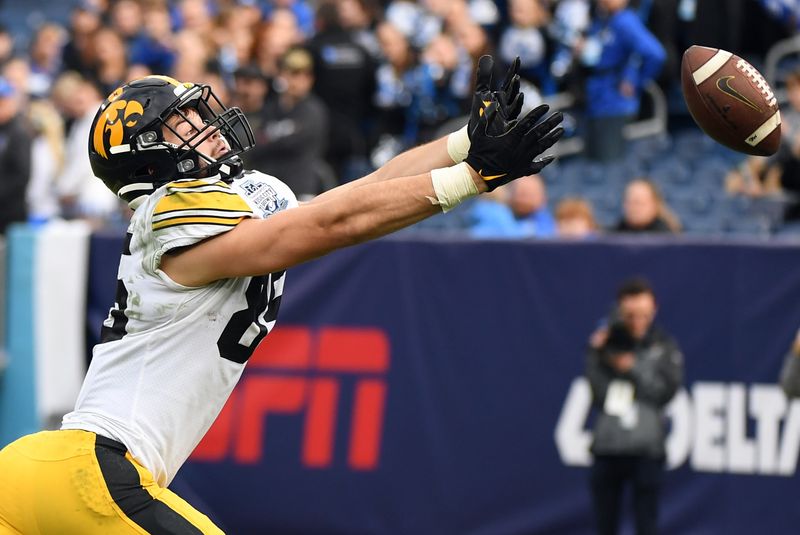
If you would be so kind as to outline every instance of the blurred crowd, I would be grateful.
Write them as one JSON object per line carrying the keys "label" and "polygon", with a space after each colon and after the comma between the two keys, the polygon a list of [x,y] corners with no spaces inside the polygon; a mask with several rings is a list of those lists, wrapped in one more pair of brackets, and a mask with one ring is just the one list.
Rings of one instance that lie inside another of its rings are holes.
{"label": "blurred crowd", "polygon": [[[91,122],[102,99],[126,81],[150,74],[168,75],[180,80],[210,84],[225,104],[241,107],[253,127],[258,146],[245,155],[245,165],[284,179],[302,199],[368,173],[404,149],[460,128],[469,109],[477,59],[486,53],[496,56],[497,82],[515,57],[520,56],[525,109],[566,94],[573,109],[566,122],[569,136],[585,139],[584,153],[570,157],[599,163],[605,172],[631,159],[632,148],[623,134],[624,126],[643,114],[641,96],[648,83],[657,85],[670,102],[670,121],[686,116],[679,96],[680,56],[694,42],[729,49],[758,62],[776,42],[794,35],[799,18],[794,3],[771,0],[233,0],[77,0],[66,20],[43,20],[23,33],[0,27],[0,233],[14,221],[44,222],[56,218],[84,218],[97,227],[124,225],[129,213],[90,171],[86,147]],[[548,198],[553,177],[531,177],[474,203],[453,216],[454,225],[479,237],[590,236],[602,232],[681,232],[682,225],[646,165],[628,165],[613,217],[597,217],[595,201],[577,187]],[[751,198],[782,192],[797,165],[800,143],[793,143],[774,160],[728,160],[730,173],[719,191]],[[787,102],[800,117],[800,100]],[[793,133],[795,116],[786,121]]]}

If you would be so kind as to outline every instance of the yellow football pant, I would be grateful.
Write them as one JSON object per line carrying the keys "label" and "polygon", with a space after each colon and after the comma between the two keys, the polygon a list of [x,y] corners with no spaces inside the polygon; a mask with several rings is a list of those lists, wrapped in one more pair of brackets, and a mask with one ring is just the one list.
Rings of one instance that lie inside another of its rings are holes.
{"label": "yellow football pant", "polygon": [[121,444],[85,431],[64,430],[41,432],[23,437],[5,447],[0,453],[0,535],[84,535],[103,534],[198,535],[224,533],[208,518],[171,491],[156,484],[150,472],[133,460]]}

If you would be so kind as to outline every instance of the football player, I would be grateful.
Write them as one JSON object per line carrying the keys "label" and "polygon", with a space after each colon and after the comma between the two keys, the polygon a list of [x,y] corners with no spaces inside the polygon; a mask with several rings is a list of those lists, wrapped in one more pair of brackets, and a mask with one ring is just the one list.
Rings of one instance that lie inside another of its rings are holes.
{"label": "football player", "polygon": [[102,104],[93,123],[88,146],[94,174],[134,209],[119,266],[116,301],[105,322],[74,411],[64,417],[61,429],[24,436],[0,451],[0,533],[49,534],[173,534],[222,533],[210,520],[166,487],[214,421],[237,382],[251,353],[275,325],[287,268],[342,247],[379,237],[451,208],[466,199],[542,169],[552,158],[538,156],[560,139],[562,117],[543,106],[517,120],[522,103],[515,63],[499,90],[491,90],[491,57],[481,61],[473,109],[467,128],[400,155],[364,179],[340,186],[300,206],[289,188],[275,177],[241,169],[239,155],[254,145],[252,130],[238,108],[225,109],[208,86],[181,82],[165,76],[151,76],[128,83],[113,92]]}

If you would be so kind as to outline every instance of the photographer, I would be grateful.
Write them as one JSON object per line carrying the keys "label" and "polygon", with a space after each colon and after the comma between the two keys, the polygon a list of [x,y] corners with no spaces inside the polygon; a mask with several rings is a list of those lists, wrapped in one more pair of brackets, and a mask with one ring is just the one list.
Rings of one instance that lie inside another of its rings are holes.
{"label": "photographer", "polygon": [[636,278],[623,283],[617,293],[616,308],[607,326],[597,330],[591,337],[586,372],[593,393],[593,404],[599,412],[595,424],[591,449],[594,459],[591,475],[591,488],[598,535],[610,535],[618,532],[622,498],[626,484],[632,485],[636,531],[638,535],[657,533],[657,510],[665,459],[666,426],[664,408],[672,398],[681,384],[683,372],[682,354],[673,338],[653,323],[656,312],[656,298],[648,281]]}

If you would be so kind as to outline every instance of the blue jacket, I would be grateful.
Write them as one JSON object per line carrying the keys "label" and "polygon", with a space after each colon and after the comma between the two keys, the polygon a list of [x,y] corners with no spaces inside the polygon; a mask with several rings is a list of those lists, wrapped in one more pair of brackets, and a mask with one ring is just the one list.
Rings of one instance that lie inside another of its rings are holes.
{"label": "blue jacket", "polygon": [[[638,112],[641,88],[648,82],[657,76],[664,62],[666,55],[664,48],[645,26],[634,12],[625,8],[607,18],[598,18],[591,25],[587,40],[598,40],[602,47],[599,57],[591,67],[586,83],[587,116],[594,117],[634,115]],[[623,81],[631,83],[636,90],[632,97],[623,96],[618,88]]]}
{"label": "blue jacket", "polygon": [[489,199],[482,199],[478,198],[471,207],[470,214],[471,224],[469,231],[472,237],[479,238],[501,238],[514,239],[534,237],[543,238],[553,237],[556,233],[556,223],[549,209],[545,207],[522,219],[517,219],[508,205]]}

